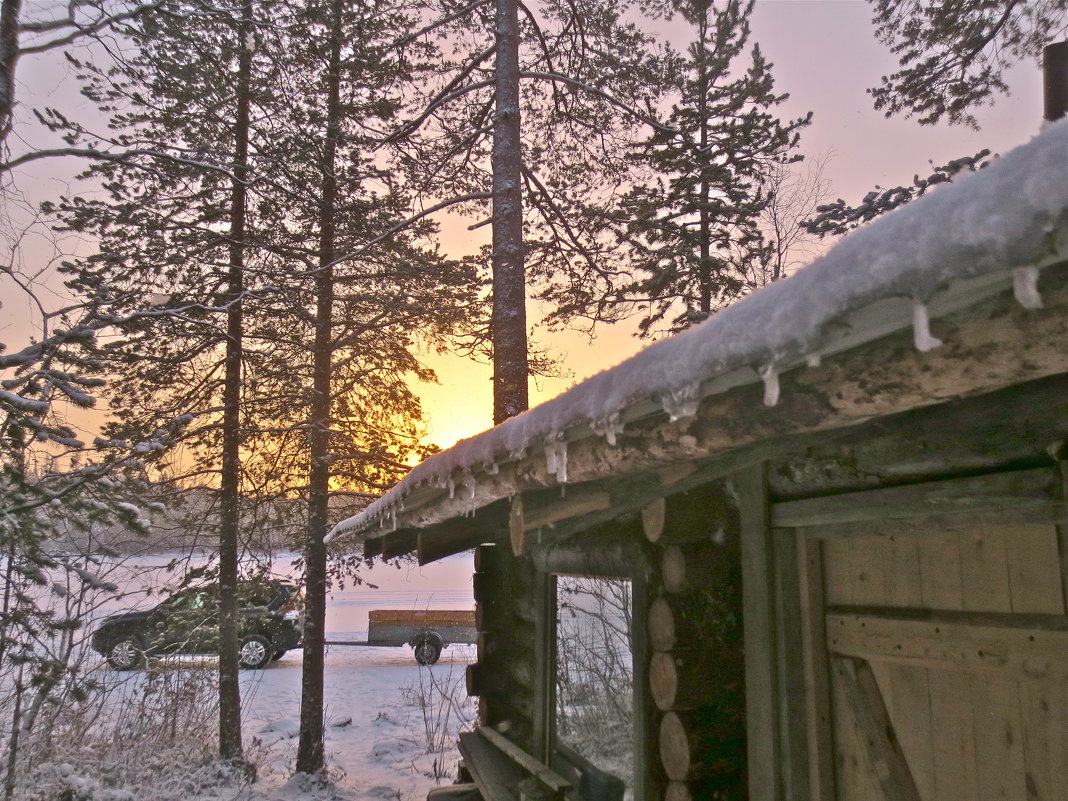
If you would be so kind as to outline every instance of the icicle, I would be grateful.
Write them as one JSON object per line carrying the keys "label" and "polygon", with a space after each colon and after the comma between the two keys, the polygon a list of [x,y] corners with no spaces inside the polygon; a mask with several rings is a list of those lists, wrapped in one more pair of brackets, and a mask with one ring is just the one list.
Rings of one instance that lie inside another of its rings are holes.
{"label": "icicle", "polygon": [[450,474],[447,481],[448,496],[450,500],[454,499],[455,495],[455,483]]}
{"label": "icicle", "polygon": [[810,368],[818,368],[821,364],[821,355],[817,352],[810,354],[806,357],[806,365]]}
{"label": "icicle", "polygon": [[669,416],[672,422],[696,416],[699,403],[700,382],[696,382],[685,387],[671,391],[666,396],[661,396],[660,400],[664,410]]}
{"label": "icicle", "polygon": [[592,431],[605,439],[608,445],[613,446],[617,445],[617,435],[623,434],[623,425],[621,421],[619,412],[614,412],[606,416],[594,421],[591,425]]}
{"label": "icicle", "polygon": [[943,344],[941,340],[931,334],[929,324],[929,316],[926,304],[915,300],[913,307],[913,320],[914,342],[916,349],[921,352],[925,352],[935,349]]}
{"label": "icicle", "polygon": [[567,445],[566,441],[560,440],[554,441],[547,441],[545,445],[546,464],[546,468],[549,473],[554,474],[559,482],[564,483],[567,481]]}
{"label": "icicle", "polygon": [[758,370],[764,384],[764,405],[771,407],[777,405],[780,393],[780,387],[778,373],[774,366],[768,365]]}
{"label": "icicle", "polygon": [[1033,310],[1042,308],[1042,299],[1037,286],[1039,271],[1037,267],[1016,267],[1013,272],[1013,284],[1015,300],[1026,309]]}

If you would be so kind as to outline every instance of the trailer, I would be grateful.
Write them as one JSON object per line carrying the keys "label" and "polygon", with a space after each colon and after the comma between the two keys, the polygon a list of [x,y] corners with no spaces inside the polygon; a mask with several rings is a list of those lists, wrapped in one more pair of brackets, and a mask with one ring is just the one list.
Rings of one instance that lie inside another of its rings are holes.
{"label": "trailer", "polygon": [[437,662],[443,649],[455,643],[474,644],[478,638],[474,610],[370,610],[369,615],[368,639],[364,641],[327,641],[327,645],[395,647],[411,645],[417,662],[422,665],[432,665]]}

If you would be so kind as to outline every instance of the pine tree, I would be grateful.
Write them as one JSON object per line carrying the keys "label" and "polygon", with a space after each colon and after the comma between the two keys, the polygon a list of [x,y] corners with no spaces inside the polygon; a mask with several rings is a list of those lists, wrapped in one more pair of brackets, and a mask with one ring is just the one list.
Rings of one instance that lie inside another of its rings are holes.
{"label": "pine tree", "polygon": [[883,78],[880,86],[869,90],[875,101],[875,108],[885,111],[887,118],[900,113],[916,117],[922,125],[934,124],[944,119],[978,129],[973,109],[993,103],[996,96],[1008,92],[1003,73],[1014,64],[1025,59],[1040,60],[1044,46],[1068,32],[1068,0],[960,0],[934,3],[923,0],[870,0],[877,36],[899,59],[900,70]]}
{"label": "pine tree", "polygon": [[595,265],[545,295],[561,304],[557,319],[579,317],[611,321],[639,311],[642,334],[678,330],[705,318],[753,287],[746,278],[770,255],[758,221],[769,200],[768,180],[779,166],[800,157],[792,155],[808,117],[783,124],[772,112],[786,97],[775,93],[770,67],[755,44],[749,50],[751,2],[729,1],[723,3],[677,2],[671,6],[693,29],[694,36],[675,78],[675,103],[666,124],[642,145],[634,160],[649,178],[623,194],[604,228],[616,246],[615,267]]}
{"label": "pine tree", "polygon": [[[558,271],[578,252],[586,252],[585,231],[576,229],[574,194],[591,203],[618,168],[621,151],[637,124],[654,123],[650,109],[662,84],[663,53],[646,34],[624,19],[625,8],[602,0],[578,4],[549,0],[530,8],[512,0],[497,0],[491,10],[478,4],[459,10],[442,3],[442,21],[428,24],[406,42],[437,32],[447,38],[453,57],[447,60],[436,89],[414,107],[408,122],[397,127],[391,139],[410,149],[410,159],[435,193],[453,195],[449,202],[465,202],[470,213],[481,213],[489,199],[493,243],[488,253],[493,279],[491,337],[494,374],[494,422],[499,422],[527,408],[527,381],[534,361],[529,348],[525,305],[530,285]],[[527,259],[536,250],[533,265]]]}

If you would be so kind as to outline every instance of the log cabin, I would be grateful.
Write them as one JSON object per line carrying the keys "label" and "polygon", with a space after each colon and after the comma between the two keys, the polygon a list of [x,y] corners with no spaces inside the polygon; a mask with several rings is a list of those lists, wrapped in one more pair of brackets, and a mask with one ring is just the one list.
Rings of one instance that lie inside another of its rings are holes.
{"label": "log cabin", "polygon": [[807,267],[548,402],[428,459],[366,511],[337,525],[330,537],[362,535],[367,556],[389,558],[415,552],[421,564],[474,548],[478,661],[468,668],[468,691],[479,698],[479,727],[460,736],[463,784],[431,792],[432,799],[663,801],[983,801],[987,799],[1068,800],[1068,283],[1068,121],[1061,121],[979,172],[939,189],[851,234]]}

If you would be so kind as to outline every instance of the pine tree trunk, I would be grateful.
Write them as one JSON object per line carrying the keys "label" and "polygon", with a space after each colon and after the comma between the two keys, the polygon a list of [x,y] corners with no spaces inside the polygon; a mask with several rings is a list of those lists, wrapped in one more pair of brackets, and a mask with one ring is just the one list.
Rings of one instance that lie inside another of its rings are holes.
{"label": "pine tree trunk", "polygon": [[243,323],[242,294],[246,236],[246,217],[252,58],[250,43],[253,27],[251,0],[242,3],[239,30],[241,44],[237,80],[237,103],[234,130],[234,176],[231,193],[229,261],[227,281],[227,329],[223,399],[223,427],[219,551],[219,750],[221,759],[237,762],[243,759],[241,728],[238,648],[238,604],[237,591],[240,518],[240,479],[242,351]]}
{"label": "pine tree trunk", "polygon": [[493,188],[492,258],[493,280],[492,330],[494,373],[494,424],[528,409],[528,355],[526,333],[525,282],[521,180],[519,33],[517,0],[496,0],[496,23],[495,118],[492,156]]}
{"label": "pine tree trunk", "polygon": [[4,143],[12,127],[15,96],[15,69],[18,56],[19,24],[21,9],[21,0],[2,0],[0,7],[0,146]]}
{"label": "pine tree trunk", "polygon": [[342,34],[342,0],[333,0],[332,9],[330,52],[327,80],[327,130],[320,166],[322,184],[319,217],[320,236],[318,266],[315,279],[316,303],[312,398],[309,425],[310,472],[308,530],[306,548],[306,597],[300,730],[296,770],[308,774],[319,773],[324,767],[324,710],[325,612],[327,581],[325,536],[328,528],[330,463],[332,332],[334,294],[333,263],[335,256],[335,222],[337,200],[336,161],[338,139],[340,134],[340,81]]}

